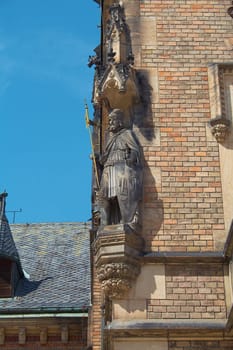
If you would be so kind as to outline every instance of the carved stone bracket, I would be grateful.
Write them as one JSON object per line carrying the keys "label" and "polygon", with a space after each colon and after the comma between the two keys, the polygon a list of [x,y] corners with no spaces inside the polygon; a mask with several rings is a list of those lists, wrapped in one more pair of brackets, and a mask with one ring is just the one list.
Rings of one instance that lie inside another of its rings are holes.
{"label": "carved stone bracket", "polygon": [[230,61],[229,63],[219,64],[210,64],[208,70],[209,78],[210,106],[211,118],[208,124],[214,137],[216,138],[217,142],[222,143],[226,141],[226,138],[229,132],[232,132],[231,128],[232,118],[232,100],[231,91],[233,83],[233,65]]}
{"label": "carved stone bracket", "polygon": [[222,117],[219,117],[212,119],[209,121],[209,126],[210,124],[212,134],[216,139],[218,143],[222,143],[225,141],[226,137],[229,132],[230,128],[230,121],[227,119]]}
{"label": "carved stone bracket", "polygon": [[95,264],[98,278],[100,282],[105,295],[111,298],[121,298],[129,291],[140,272],[140,255],[141,257],[144,243],[143,238],[133,232],[129,233],[125,232],[123,225],[112,225],[110,226],[105,226],[104,230],[99,233],[94,243],[95,258],[96,258]]}
{"label": "carved stone bracket", "polygon": [[117,263],[112,263],[104,264],[100,265],[97,269],[97,275],[104,291],[106,295],[112,298],[118,298],[127,293],[132,286],[132,282],[136,279],[139,274],[140,270],[140,266],[139,266],[133,262],[132,263],[126,262],[119,262]]}

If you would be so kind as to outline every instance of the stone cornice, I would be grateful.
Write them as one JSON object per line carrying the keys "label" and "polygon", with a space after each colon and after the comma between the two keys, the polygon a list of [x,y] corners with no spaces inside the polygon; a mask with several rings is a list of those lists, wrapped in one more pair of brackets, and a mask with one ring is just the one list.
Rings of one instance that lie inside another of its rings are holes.
{"label": "stone cornice", "polygon": [[232,334],[225,332],[226,320],[204,320],[200,319],[194,320],[181,320],[183,319],[177,320],[168,319],[166,320],[142,320],[124,321],[124,322],[116,320],[108,324],[105,329],[107,331],[113,336],[127,337],[142,336],[146,337],[155,336],[168,337],[172,339],[178,338],[189,339],[206,338],[210,337],[211,339],[218,338],[222,337],[224,333],[225,337],[229,336],[228,335],[232,337]]}
{"label": "stone cornice", "polygon": [[153,253],[149,253],[145,254],[143,258],[143,262],[148,263],[174,263],[178,264],[189,263],[191,264],[196,263],[194,264],[200,263],[204,264],[205,263],[222,263],[226,262],[226,258],[222,252],[205,252],[201,253],[177,252],[157,252]]}

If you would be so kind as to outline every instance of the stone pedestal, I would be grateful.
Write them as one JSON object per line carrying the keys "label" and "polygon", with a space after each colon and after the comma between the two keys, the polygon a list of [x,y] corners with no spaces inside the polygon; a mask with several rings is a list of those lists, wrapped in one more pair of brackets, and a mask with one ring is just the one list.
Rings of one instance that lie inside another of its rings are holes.
{"label": "stone pedestal", "polygon": [[98,234],[94,243],[95,259],[96,270],[98,278],[106,295],[110,298],[122,298],[128,291],[131,288],[132,284],[136,279],[140,272],[140,256],[142,256],[144,241],[142,237],[133,231],[126,225],[112,225],[110,226],[105,226]]}

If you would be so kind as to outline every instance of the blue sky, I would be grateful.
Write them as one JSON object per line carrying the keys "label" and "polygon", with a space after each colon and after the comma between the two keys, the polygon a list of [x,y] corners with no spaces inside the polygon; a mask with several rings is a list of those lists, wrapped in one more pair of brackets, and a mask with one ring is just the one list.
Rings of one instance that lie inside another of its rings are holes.
{"label": "blue sky", "polygon": [[[92,0],[0,0],[0,126],[1,130],[0,143],[1,160],[0,175],[0,192],[7,191],[9,195],[7,201],[7,211],[18,210],[22,207],[22,212],[16,214],[16,223],[87,221],[91,216],[91,161],[89,157],[91,152],[89,136],[84,120],[84,98],[87,100],[92,117],[91,100],[94,69],[87,67],[88,56],[94,54],[93,50],[100,42],[100,10],[98,5]],[[13,213],[7,212],[8,220],[12,223]]]}

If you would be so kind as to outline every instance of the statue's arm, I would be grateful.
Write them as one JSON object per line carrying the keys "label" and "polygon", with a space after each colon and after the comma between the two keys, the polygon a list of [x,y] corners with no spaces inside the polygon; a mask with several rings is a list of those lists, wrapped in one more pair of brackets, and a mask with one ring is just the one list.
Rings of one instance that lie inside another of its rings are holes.
{"label": "statue's arm", "polygon": [[130,131],[127,132],[126,145],[127,149],[126,154],[127,154],[126,158],[128,166],[129,165],[135,165],[140,163],[141,161],[140,150],[139,145],[136,138],[132,132]]}

